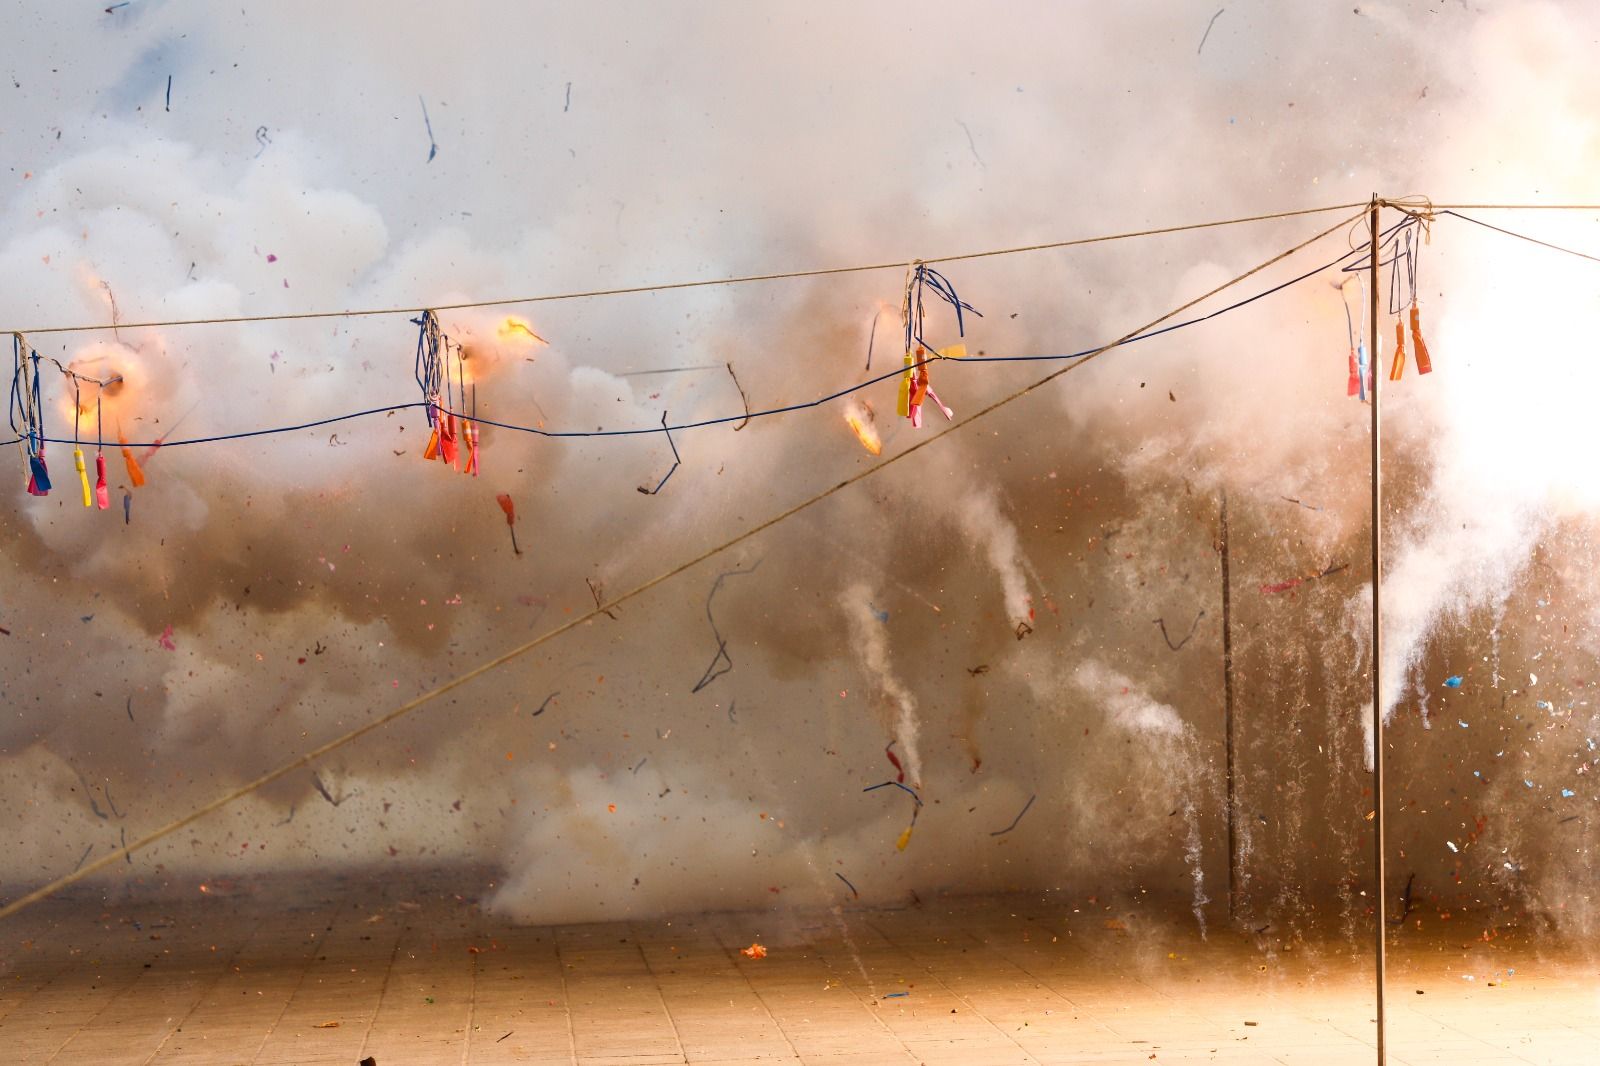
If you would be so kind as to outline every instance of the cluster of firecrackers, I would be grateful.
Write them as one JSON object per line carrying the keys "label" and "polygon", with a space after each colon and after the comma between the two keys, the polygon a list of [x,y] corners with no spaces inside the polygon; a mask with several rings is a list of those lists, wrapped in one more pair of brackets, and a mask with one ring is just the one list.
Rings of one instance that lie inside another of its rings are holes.
{"label": "cluster of firecrackers", "polygon": [[[472,386],[469,402],[464,359],[459,345],[453,344],[441,328],[434,312],[426,309],[420,318],[412,320],[419,326],[416,360],[416,380],[421,390],[430,431],[429,439],[422,455],[426,461],[438,460],[463,473],[478,477],[480,430],[472,416],[475,412],[476,384]],[[456,413],[457,402],[470,413]]]}
{"label": "cluster of firecrackers", "polygon": [[[1412,228],[1408,227],[1395,236],[1392,247],[1389,310],[1395,317],[1395,343],[1388,378],[1392,383],[1402,380],[1406,364],[1406,336],[1408,323],[1412,350],[1419,375],[1432,373],[1431,355],[1422,333],[1416,281],[1418,249],[1414,244]],[[1360,295],[1360,283],[1351,277],[1340,289],[1344,297],[1349,342],[1347,396],[1365,402],[1373,386],[1379,346],[1375,337],[1370,354],[1366,338],[1357,336],[1348,298],[1351,289]]]}
{"label": "cluster of firecrackers", "polygon": [[[48,468],[42,364],[44,360],[21,333],[13,333],[14,366],[8,417],[23,455],[26,472],[26,491],[32,496],[47,497],[54,486]],[[71,382],[73,403],[73,459],[85,508],[104,510],[111,508],[107,464],[104,448],[103,390],[123,382],[119,374],[100,379],[83,374],[52,359],[55,368]],[[93,412],[95,435],[94,477],[92,482],[83,449],[83,418]],[[131,484],[136,487],[144,485],[144,473],[124,439],[122,450]],[[85,385],[94,390],[92,408],[84,396]],[[125,495],[125,515],[132,497]]]}
{"label": "cluster of firecrackers", "polygon": [[953,410],[943,403],[932,389],[929,365],[935,358],[961,359],[966,357],[965,346],[960,344],[934,351],[924,337],[926,314],[925,297],[929,293],[953,307],[959,337],[964,337],[964,311],[982,317],[980,313],[960,299],[953,286],[942,274],[918,261],[908,271],[902,299],[901,312],[905,344],[904,369],[900,377],[897,401],[897,414],[908,419],[916,429],[922,426],[922,407],[930,400],[949,420],[953,419]]}
{"label": "cluster of firecrackers", "polygon": [[[954,311],[958,336],[964,338],[964,314],[968,312],[983,317],[971,305],[963,302],[948,279],[939,272],[919,261],[908,267],[901,303],[901,313],[904,341],[904,366],[898,377],[896,414],[910,422],[913,428],[922,428],[923,407],[930,402],[949,420],[953,420],[954,411],[941,400],[932,387],[930,364],[937,359],[961,360],[967,357],[965,344],[957,344],[939,350],[929,344],[924,334],[928,294],[949,304]],[[870,401],[851,400],[845,407],[844,421],[865,449],[872,455],[882,454],[882,438],[876,424],[876,414]],[[873,322],[874,340],[877,319],[875,315]],[[872,364],[869,345],[868,370]]]}
{"label": "cluster of firecrackers", "polygon": [[19,333],[14,335],[14,371],[8,411],[11,429],[20,440],[27,472],[26,490],[30,495],[47,496],[52,487],[46,460],[44,416],[40,376],[39,355],[29,347],[25,338]]}

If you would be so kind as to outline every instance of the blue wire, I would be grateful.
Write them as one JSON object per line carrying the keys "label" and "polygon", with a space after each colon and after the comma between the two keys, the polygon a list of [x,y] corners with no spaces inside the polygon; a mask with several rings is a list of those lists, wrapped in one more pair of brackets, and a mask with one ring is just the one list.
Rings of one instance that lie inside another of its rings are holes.
{"label": "blue wire", "polygon": [[642,486],[638,487],[640,492],[647,495],[658,495],[666,483],[681,464],[681,458],[672,439],[670,431],[666,427],[667,414],[664,410],[662,417],[662,426],[674,456],[674,462],[672,466],[654,489],[647,489]]}
{"label": "blue wire", "polygon": [[[456,417],[471,417],[477,424],[549,438],[628,437],[677,432],[802,411],[822,406],[904,373],[902,366],[812,400],[764,410],[706,419],[686,423],[630,429],[586,431],[559,431],[497,421],[450,410]],[[431,409],[431,405],[421,400],[372,408],[300,424],[171,441],[129,442],[126,447],[179,447],[294,432],[383,413],[422,407]],[[1367,248],[1365,243],[1355,249],[1284,282],[1206,314],[1141,333],[1122,342],[1127,345],[1200,324],[1249,305],[1342,264],[1345,260]],[[1078,360],[1105,350],[1103,345],[1071,353],[1019,356],[969,356],[964,358],[928,357],[914,366],[940,359],[951,363],[1054,362]],[[1380,244],[1400,228],[1416,223],[1410,218],[1380,235]],[[46,443],[71,443],[70,439],[40,437]],[[419,386],[428,378],[419,360]],[[0,447],[26,439],[20,436],[0,443]],[[423,346],[419,337],[419,357]]]}
{"label": "blue wire", "polygon": [[928,347],[921,333],[921,324],[924,318],[923,289],[930,289],[954,309],[959,336],[964,337],[963,310],[982,318],[981,313],[960,299],[952,283],[935,269],[919,263],[915,268],[909,294],[909,305],[906,309],[905,337],[906,351],[910,352],[914,344]]}
{"label": "blue wire", "polygon": [[865,788],[861,791],[868,792],[887,787],[894,787],[898,788],[912,796],[915,801],[918,808],[923,807],[923,802],[915,790],[897,781],[889,780]]}

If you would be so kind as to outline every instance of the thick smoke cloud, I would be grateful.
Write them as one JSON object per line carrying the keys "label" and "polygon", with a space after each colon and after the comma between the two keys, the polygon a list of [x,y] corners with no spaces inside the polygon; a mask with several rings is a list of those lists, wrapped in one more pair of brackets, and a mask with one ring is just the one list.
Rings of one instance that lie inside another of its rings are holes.
{"label": "thick smoke cloud", "polygon": [[[1216,923],[1226,882],[1219,514],[1227,495],[1238,734],[1239,893],[1247,919],[1358,924],[1368,852],[1367,408],[1345,397],[1346,293],[1323,276],[1208,324],[1119,350],[149,850],[107,882],[109,891],[179,890],[227,874],[487,863],[502,873],[493,906],[532,922],[839,899],[842,873],[868,900],[1010,888],[1150,892]],[[1584,49],[1597,17],[1586,5],[1226,9],[1197,50],[1210,11],[1080,4],[1000,14],[922,4],[654,10],[487,4],[462,12],[286,6],[240,13],[148,4],[24,15],[0,112],[9,170],[0,253],[11,327],[431,304],[942,254],[1418,191],[1465,200],[1591,200],[1600,86]],[[113,511],[85,512],[75,501],[68,447],[50,449],[62,490],[0,503],[3,803],[19,812],[0,867],[5,893],[51,878],[629,588],[874,463],[833,406],[674,435],[683,463],[656,496],[673,454],[661,436],[549,439],[486,427],[477,480],[418,461],[427,430],[416,410],[276,437],[155,451],[136,490],[112,449]],[[1596,721],[1587,694],[1600,595],[1591,576],[1596,484],[1585,462],[1594,363],[1581,350],[1600,309],[1580,263],[1443,217],[1420,252],[1419,293],[1437,372],[1386,388],[1386,672],[1396,844],[1423,894],[1587,924]],[[639,428],[769,407],[816,398],[897,363],[899,271],[448,313],[486,418],[556,430]],[[40,354],[127,382],[102,398],[107,439],[183,439],[413,401],[414,328],[396,316],[33,336]],[[975,354],[1058,354],[1110,340],[1334,222],[1330,215],[945,266],[978,310],[965,342]],[[1059,364],[939,365],[935,387],[960,419]],[[944,426],[910,429],[885,382],[864,394],[889,456]],[[1557,242],[1600,247],[1592,220],[1567,216],[1515,220]],[[1246,285],[1243,296],[1348,250],[1342,233]],[[46,375],[52,429],[73,423],[63,379]],[[891,787],[890,740],[923,804]],[[515,499],[517,556],[494,495]]]}

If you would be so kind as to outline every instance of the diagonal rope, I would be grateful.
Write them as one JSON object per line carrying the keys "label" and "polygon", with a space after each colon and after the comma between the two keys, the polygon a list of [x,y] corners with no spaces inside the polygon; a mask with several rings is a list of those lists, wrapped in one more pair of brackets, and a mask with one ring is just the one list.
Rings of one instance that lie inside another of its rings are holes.
{"label": "diagonal rope", "polygon": [[1448,215],[1493,231],[1559,252],[1595,262],[1600,262],[1600,256],[1594,255],[1548,242],[1465,215],[1453,209],[1441,209],[1440,213]]}
{"label": "diagonal rope", "polygon": [[[1352,219],[1344,219],[1079,359],[985,406],[968,417],[882,461],[860,471],[646,581],[583,614],[489,660],[350,731],[313,748],[278,767],[219,796],[187,814],[5,905],[0,911],[1,921],[261,788],[374,731],[634,599],[736,545],[758,535],[806,509],[944,439],[1191,308],[1274,265],[1347,226]],[[1366,205],[1352,218],[1365,216]]]}
{"label": "diagonal rope", "polygon": [[[465,310],[762,282],[786,280],[905,268],[907,258],[892,262],[748,275],[522,297],[428,305],[432,311]],[[923,263],[945,263],[1066,248],[1135,238],[1187,232],[1343,210],[1362,205],[1348,203],[1197,223],[921,259]],[[52,334],[111,330],[115,328],[161,328],[185,326],[418,314],[420,307],[360,309],[151,321],[45,327],[22,330],[3,329],[0,333]]]}
{"label": "diagonal rope", "polygon": [[[1600,211],[1600,204],[1585,204],[1563,203],[1554,204],[1502,203],[1439,203],[1431,205],[1436,211],[1443,211],[1448,209],[1475,210],[1567,210]],[[1404,208],[1403,202],[1383,200],[1382,204]]]}

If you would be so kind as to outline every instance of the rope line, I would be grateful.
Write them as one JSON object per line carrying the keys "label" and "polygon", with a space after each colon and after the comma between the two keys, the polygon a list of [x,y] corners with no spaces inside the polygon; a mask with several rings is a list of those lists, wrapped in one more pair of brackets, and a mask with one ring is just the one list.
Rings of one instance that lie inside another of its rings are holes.
{"label": "rope line", "polygon": [[[588,431],[552,430],[517,423],[503,422],[442,406],[441,412],[505,430],[549,438],[641,436],[686,431],[817,408],[904,373],[902,366],[817,398],[768,409],[675,424],[626,429]],[[299,431],[390,412],[431,406],[422,400],[389,405],[293,425],[169,441],[129,442],[124,447],[172,447],[212,443]],[[1267,289],[1202,315],[1145,332],[1119,343],[1130,344],[1196,325],[1239,309],[1340,265],[1354,254],[1365,256],[1364,245]],[[951,357],[933,354],[913,364],[913,368],[936,360],[964,364],[1019,362],[1069,361],[1083,358],[1101,349],[1090,348],[1067,354],[1012,355]],[[1385,239],[1414,222],[1408,219],[1392,226],[1384,235]],[[72,443],[70,438],[45,438],[46,443]],[[18,441],[0,441],[0,448]]]}
{"label": "rope line", "polygon": [[[521,297],[428,305],[435,312],[518,305],[838,275],[894,269],[904,270],[907,258],[892,262],[758,274]],[[1136,238],[1186,232],[1350,209],[1362,204],[1349,203],[1059,241],[920,259],[924,263],[945,263],[1067,248]],[[0,333],[50,334],[101,331],[124,328],[154,328],[395,315],[416,315],[425,308],[416,306],[403,308],[359,309],[151,321],[58,326],[20,330],[2,329]]]}
{"label": "rope line", "polygon": [[1550,249],[1594,262],[1600,262],[1600,257],[1548,242],[1514,231],[1494,225],[1461,213],[1453,209],[1442,209],[1441,213],[1449,215],[1502,234],[1519,239]]}
{"label": "rope line", "polygon": [[[1442,203],[1431,205],[1435,211],[1442,211],[1454,209],[1471,210],[1568,210],[1600,211],[1600,204],[1518,204],[1496,203]],[[1402,206],[1400,202],[1380,201],[1385,206]]]}
{"label": "rope line", "polygon": [[382,727],[634,599],[723,552],[774,527],[806,509],[940,441],[1104,354],[1344,228],[1351,220],[1344,220],[1283,251],[1110,343],[993,402],[969,416],[891,456],[852,475],[644,582],[585,613],[493,658],[342,735],[317,746],[282,765],[219,796],[187,814],[1,907],[0,921],[150,845],[249,794]]}

